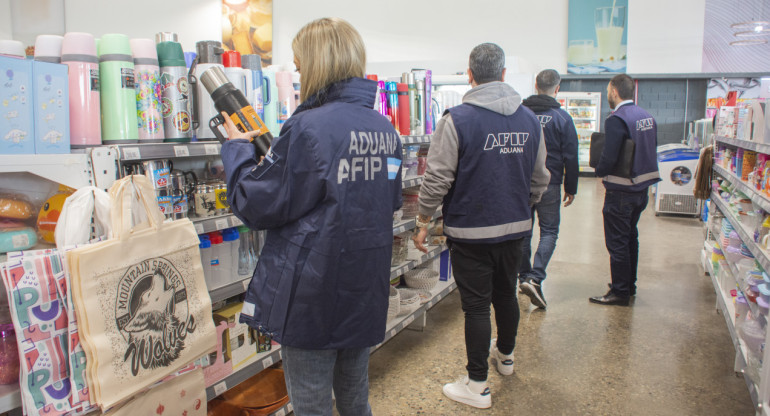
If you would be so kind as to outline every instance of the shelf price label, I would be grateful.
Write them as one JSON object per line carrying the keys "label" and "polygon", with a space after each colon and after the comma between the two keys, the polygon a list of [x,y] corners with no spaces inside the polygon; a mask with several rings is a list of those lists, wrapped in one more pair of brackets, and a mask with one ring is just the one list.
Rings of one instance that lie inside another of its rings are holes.
{"label": "shelf price label", "polygon": [[136,160],[141,159],[141,153],[139,148],[137,147],[126,147],[122,149],[123,157],[124,160]]}
{"label": "shelf price label", "polygon": [[196,231],[197,234],[202,234],[204,233],[204,229],[201,223],[194,223],[194,227]]}
{"label": "shelf price label", "polygon": [[221,381],[223,382],[219,383],[214,386],[214,390],[215,396],[218,396],[222,394],[227,391],[227,388],[226,381]]}
{"label": "shelf price label", "polygon": [[222,230],[228,228],[229,228],[229,226],[227,218],[221,218],[216,220],[215,221],[215,226],[217,230]]}
{"label": "shelf price label", "polygon": [[204,151],[206,155],[219,155],[219,146],[215,144],[205,144],[204,147]]}
{"label": "shelf price label", "polygon": [[246,279],[242,281],[243,290],[246,291],[247,291],[250,283],[250,279]]}
{"label": "shelf price label", "polygon": [[404,326],[406,326],[410,324],[415,320],[415,316],[413,315],[412,315],[404,321]]}
{"label": "shelf price label", "polygon": [[272,356],[268,356],[263,360],[263,364],[266,369],[268,367],[274,364],[274,360]]}
{"label": "shelf price label", "polygon": [[188,157],[190,156],[189,149],[187,146],[183,145],[178,145],[173,147],[174,149],[174,153],[176,157]]}

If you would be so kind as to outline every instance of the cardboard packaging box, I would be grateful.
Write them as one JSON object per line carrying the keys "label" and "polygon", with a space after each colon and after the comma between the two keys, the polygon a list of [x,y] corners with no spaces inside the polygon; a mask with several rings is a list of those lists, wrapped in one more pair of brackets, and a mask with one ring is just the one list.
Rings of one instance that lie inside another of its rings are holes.
{"label": "cardboard packaging box", "polygon": [[30,154],[35,153],[35,143],[32,78],[32,61],[22,59],[0,56],[0,154]]}
{"label": "cardboard packaging box", "polygon": [[32,63],[34,116],[35,124],[35,154],[63,154],[70,153],[70,128],[69,124],[68,69],[67,65],[46,62],[35,61]]}

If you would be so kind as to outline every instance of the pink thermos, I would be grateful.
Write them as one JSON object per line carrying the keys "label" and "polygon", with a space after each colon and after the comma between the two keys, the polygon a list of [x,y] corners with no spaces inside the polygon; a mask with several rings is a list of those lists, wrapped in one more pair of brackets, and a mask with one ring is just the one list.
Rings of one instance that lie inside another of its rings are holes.
{"label": "pink thermos", "polygon": [[284,71],[276,72],[276,81],[278,93],[278,117],[279,127],[282,127],[294,111],[297,105],[295,101],[295,92],[292,81],[291,73]]}
{"label": "pink thermos", "polygon": [[71,148],[81,148],[91,146],[97,146],[102,144],[100,113],[100,87],[99,66],[94,37],[89,33],[69,32],[64,35],[61,50],[61,63],[68,65],[69,76],[70,134]]}

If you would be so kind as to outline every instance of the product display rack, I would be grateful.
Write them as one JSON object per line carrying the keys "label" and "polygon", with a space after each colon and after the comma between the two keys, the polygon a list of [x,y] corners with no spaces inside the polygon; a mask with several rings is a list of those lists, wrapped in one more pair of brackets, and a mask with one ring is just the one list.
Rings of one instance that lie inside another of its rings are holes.
{"label": "product display rack", "polygon": [[760,143],[747,140],[730,138],[719,136],[715,136],[716,142],[738,147],[745,149],[754,151],[765,154],[770,154],[770,144]]}
{"label": "product display rack", "polygon": [[206,389],[207,399],[209,401],[241,383],[247,380],[265,369],[282,360],[282,353],[280,345],[274,344],[271,350],[257,354],[253,362],[239,369]]}
{"label": "product display rack", "polygon": [[92,176],[90,160],[87,153],[72,153],[68,154],[42,154],[20,155],[0,155],[0,173],[14,173],[27,172],[48,180],[68,186],[75,189],[92,184]]}
{"label": "product display rack", "polygon": [[156,159],[164,159],[184,157],[219,156],[221,149],[221,144],[217,141],[204,141],[200,142],[174,143],[129,144],[122,144],[112,145],[119,151],[118,155],[119,161],[151,160]]}
{"label": "product display rack", "polygon": [[740,191],[750,198],[752,202],[767,212],[770,212],[770,197],[758,191],[747,183],[743,181],[730,171],[718,165],[713,166],[714,171],[734,185]]}
{"label": "product display rack", "polygon": [[414,177],[404,178],[402,184],[402,188],[405,188],[404,189],[418,186],[422,184],[423,178],[422,176],[418,176]]}

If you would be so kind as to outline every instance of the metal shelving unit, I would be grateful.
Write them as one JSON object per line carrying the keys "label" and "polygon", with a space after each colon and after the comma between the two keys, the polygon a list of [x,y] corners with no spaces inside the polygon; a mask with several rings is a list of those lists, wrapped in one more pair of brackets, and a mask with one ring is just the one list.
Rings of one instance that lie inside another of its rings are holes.
{"label": "metal shelving unit", "polygon": [[429,260],[431,260],[438,256],[442,252],[448,248],[443,243],[442,245],[432,246],[428,246],[429,248],[428,253],[423,253],[415,249],[409,251],[408,260],[405,262],[391,268],[391,272],[390,276],[391,280],[423,264]]}
{"label": "metal shelving unit", "polygon": [[207,400],[211,400],[250,378],[265,369],[282,360],[282,353],[280,345],[273,345],[271,350],[258,354],[253,362],[227,376],[223,379],[206,388]]}
{"label": "metal shelving unit", "polygon": [[409,135],[405,136],[401,136],[402,143],[403,145],[420,144],[427,144],[431,142],[431,135],[418,135],[416,136]]}
{"label": "metal shelving unit", "polygon": [[208,142],[172,143],[132,144],[123,144],[113,145],[118,151],[118,157],[120,161],[150,160],[155,159],[164,159],[184,157],[220,156],[221,144],[216,141],[210,141]]}
{"label": "metal shelving unit", "polygon": [[90,185],[92,181],[91,165],[89,155],[85,153],[73,153],[69,154],[40,154],[18,155],[0,155],[0,173],[12,173],[27,172],[51,181],[65,185],[76,189],[81,187]]}
{"label": "metal shelving unit", "polygon": [[218,302],[241,294],[246,292],[252,277],[251,275],[246,278],[233,282],[221,287],[209,291],[210,298],[212,303]]}
{"label": "metal shelving unit", "polygon": [[737,175],[726,169],[718,165],[714,165],[713,170],[732,184],[740,191],[745,194],[758,206],[767,212],[770,212],[770,197],[758,191],[747,183],[741,180]]}
{"label": "metal shelving unit", "polygon": [[760,143],[746,140],[729,138],[720,136],[715,136],[716,142],[721,143],[754,151],[765,154],[770,154],[770,144]]}
{"label": "metal shelving unit", "polygon": [[216,231],[220,231],[229,228],[243,225],[243,222],[231,213],[214,217],[196,218],[190,218],[193,223],[197,233],[202,234]]}
{"label": "metal shelving unit", "polygon": [[711,199],[730,222],[734,226],[735,230],[739,235],[741,239],[751,252],[755,259],[762,267],[765,271],[770,271],[770,254],[758,246],[748,234],[747,230],[742,225],[733,214],[727,203],[722,200],[721,196],[714,192],[712,192]]}

